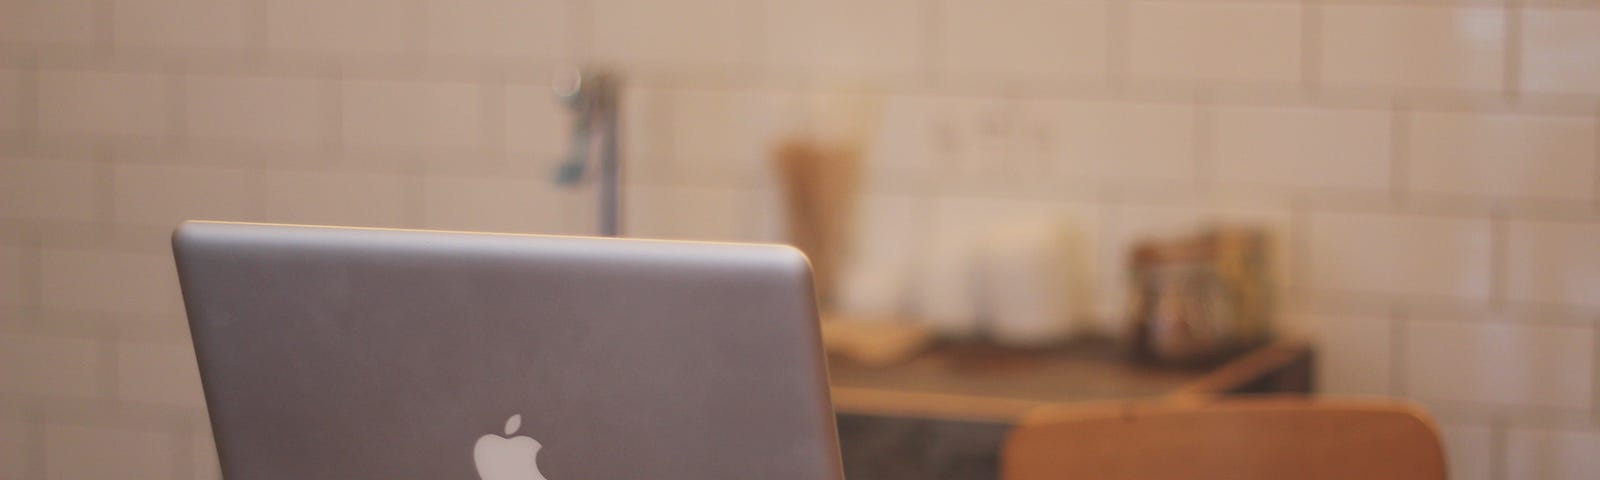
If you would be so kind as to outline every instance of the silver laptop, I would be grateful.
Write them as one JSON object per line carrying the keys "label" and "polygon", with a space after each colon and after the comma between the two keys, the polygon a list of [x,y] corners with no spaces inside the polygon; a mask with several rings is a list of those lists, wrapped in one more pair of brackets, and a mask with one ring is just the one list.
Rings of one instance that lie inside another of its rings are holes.
{"label": "silver laptop", "polygon": [[174,250],[223,473],[230,480],[396,479],[577,480],[840,479],[841,472],[808,264],[796,250],[777,246],[192,222],[174,232]]}

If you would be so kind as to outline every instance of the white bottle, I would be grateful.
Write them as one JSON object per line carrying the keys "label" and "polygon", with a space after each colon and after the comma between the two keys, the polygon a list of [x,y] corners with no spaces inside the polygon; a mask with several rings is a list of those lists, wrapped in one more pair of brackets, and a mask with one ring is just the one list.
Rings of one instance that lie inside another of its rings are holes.
{"label": "white bottle", "polygon": [[1007,224],[991,231],[976,243],[974,260],[979,306],[989,337],[998,344],[1016,347],[1035,347],[1063,341],[1075,331],[1073,310],[1076,293],[1072,270],[1084,262],[1075,252],[1070,231],[1062,221],[1051,216]]}

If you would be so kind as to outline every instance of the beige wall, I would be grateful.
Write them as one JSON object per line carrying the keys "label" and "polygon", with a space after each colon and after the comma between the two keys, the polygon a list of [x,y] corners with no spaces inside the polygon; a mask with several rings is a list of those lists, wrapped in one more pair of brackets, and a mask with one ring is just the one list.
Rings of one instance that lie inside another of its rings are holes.
{"label": "beige wall", "polygon": [[1087,259],[1102,314],[1119,310],[1122,254],[1132,238],[1222,218],[1263,223],[1279,235],[1288,328],[1319,334],[1322,386],[1329,392],[1406,396],[1426,403],[1442,419],[1457,479],[1593,478],[1600,475],[1600,331],[1600,175],[1596,150],[1600,95],[1600,4],[1567,0],[1190,0],[1186,1],[954,0],[0,0],[0,478],[216,478],[213,453],[166,243],[168,228],[187,218],[556,232],[589,231],[588,197],[554,188],[546,181],[565,140],[566,121],[542,85],[554,67],[576,60],[606,60],[628,71],[629,230],[636,235],[753,240],[779,239],[778,205],[761,162],[768,141],[851,84],[882,106],[865,206],[867,257],[891,259],[908,244],[1017,212],[1056,211],[1074,220],[1095,247]]}

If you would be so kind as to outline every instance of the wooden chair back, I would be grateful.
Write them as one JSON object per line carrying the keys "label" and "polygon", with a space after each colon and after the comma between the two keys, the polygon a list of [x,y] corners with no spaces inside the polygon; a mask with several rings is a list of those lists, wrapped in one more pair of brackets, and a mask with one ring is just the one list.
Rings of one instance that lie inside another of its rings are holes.
{"label": "wooden chair back", "polygon": [[1258,398],[1201,403],[1193,402],[1148,402],[1046,407],[1029,415],[1010,436],[1001,457],[1003,480],[1105,479],[1110,480],[1223,479],[1372,479],[1441,480],[1447,477],[1438,430],[1424,411],[1405,402],[1316,400],[1300,398]]}

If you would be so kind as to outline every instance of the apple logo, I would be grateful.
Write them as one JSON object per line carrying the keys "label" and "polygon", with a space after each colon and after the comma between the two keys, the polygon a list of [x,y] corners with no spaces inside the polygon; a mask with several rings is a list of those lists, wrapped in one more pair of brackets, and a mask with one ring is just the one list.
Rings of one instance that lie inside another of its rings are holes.
{"label": "apple logo", "polygon": [[504,428],[506,437],[492,434],[481,436],[475,444],[474,457],[476,468],[482,480],[546,480],[536,466],[536,456],[542,445],[533,438],[526,436],[510,437],[521,427],[521,416],[517,413],[508,419]]}

